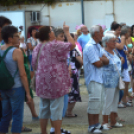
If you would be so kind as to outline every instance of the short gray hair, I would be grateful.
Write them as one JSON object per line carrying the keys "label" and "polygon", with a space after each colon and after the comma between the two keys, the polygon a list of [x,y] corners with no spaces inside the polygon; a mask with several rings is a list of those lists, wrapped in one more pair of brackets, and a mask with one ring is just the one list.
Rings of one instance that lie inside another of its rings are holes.
{"label": "short gray hair", "polygon": [[95,33],[96,32],[100,32],[100,27],[102,26],[96,25],[95,25],[91,27],[90,30],[91,37],[93,37]]}
{"label": "short gray hair", "polygon": [[106,43],[108,43],[111,39],[115,38],[114,39],[117,37],[114,35],[114,31],[108,31],[102,39],[102,44],[105,48],[106,47]]}
{"label": "short gray hair", "polygon": [[62,28],[61,27],[58,27],[54,28],[54,33],[56,37],[60,34],[63,33],[64,35],[64,32]]}
{"label": "short gray hair", "polygon": [[121,34],[119,35],[123,36],[121,35],[126,35],[128,32],[130,28],[129,26],[123,26],[121,29]]}
{"label": "short gray hair", "polygon": [[123,26],[127,24],[125,22],[121,22],[120,25]]}

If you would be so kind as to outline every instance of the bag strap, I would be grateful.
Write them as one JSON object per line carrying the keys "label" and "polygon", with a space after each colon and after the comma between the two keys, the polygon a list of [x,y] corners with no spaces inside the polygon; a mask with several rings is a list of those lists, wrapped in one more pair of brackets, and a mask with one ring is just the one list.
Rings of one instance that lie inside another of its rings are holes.
{"label": "bag strap", "polygon": [[38,61],[42,50],[44,46],[45,46],[47,42],[46,42],[43,44],[42,45],[37,56],[37,60],[35,69],[37,70],[38,65]]}
{"label": "bag strap", "polygon": [[5,57],[8,51],[12,48],[14,47],[12,46],[11,46],[7,48],[2,57],[1,60],[2,61]]}
{"label": "bag strap", "polygon": [[[9,50],[13,48],[13,46],[11,46],[7,48],[3,55],[1,59],[1,61],[4,59],[7,54]],[[18,71],[18,67],[13,77],[14,79]]]}

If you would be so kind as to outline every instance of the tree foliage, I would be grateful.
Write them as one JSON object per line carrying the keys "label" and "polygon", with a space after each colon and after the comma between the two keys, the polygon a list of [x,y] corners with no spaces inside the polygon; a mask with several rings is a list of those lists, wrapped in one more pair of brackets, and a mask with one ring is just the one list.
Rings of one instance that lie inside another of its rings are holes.
{"label": "tree foliage", "polygon": [[33,4],[42,3],[50,5],[51,4],[57,1],[55,0],[0,0],[0,5],[3,6],[11,6],[16,5],[29,4]]}

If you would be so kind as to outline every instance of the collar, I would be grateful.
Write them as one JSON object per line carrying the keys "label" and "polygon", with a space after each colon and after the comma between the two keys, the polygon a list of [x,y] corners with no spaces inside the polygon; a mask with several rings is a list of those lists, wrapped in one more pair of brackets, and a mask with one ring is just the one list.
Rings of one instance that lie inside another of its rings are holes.
{"label": "collar", "polygon": [[94,39],[91,37],[89,41],[89,43],[95,45],[96,45],[100,43],[96,43]]}

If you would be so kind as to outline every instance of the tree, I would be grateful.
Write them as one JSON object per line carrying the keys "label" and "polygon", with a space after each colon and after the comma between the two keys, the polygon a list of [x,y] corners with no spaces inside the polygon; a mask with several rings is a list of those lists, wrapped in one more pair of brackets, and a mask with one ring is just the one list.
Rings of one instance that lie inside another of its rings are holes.
{"label": "tree", "polygon": [[0,0],[0,5],[3,6],[11,6],[16,5],[29,4],[42,3],[50,5],[55,2],[57,1],[55,0]]}

